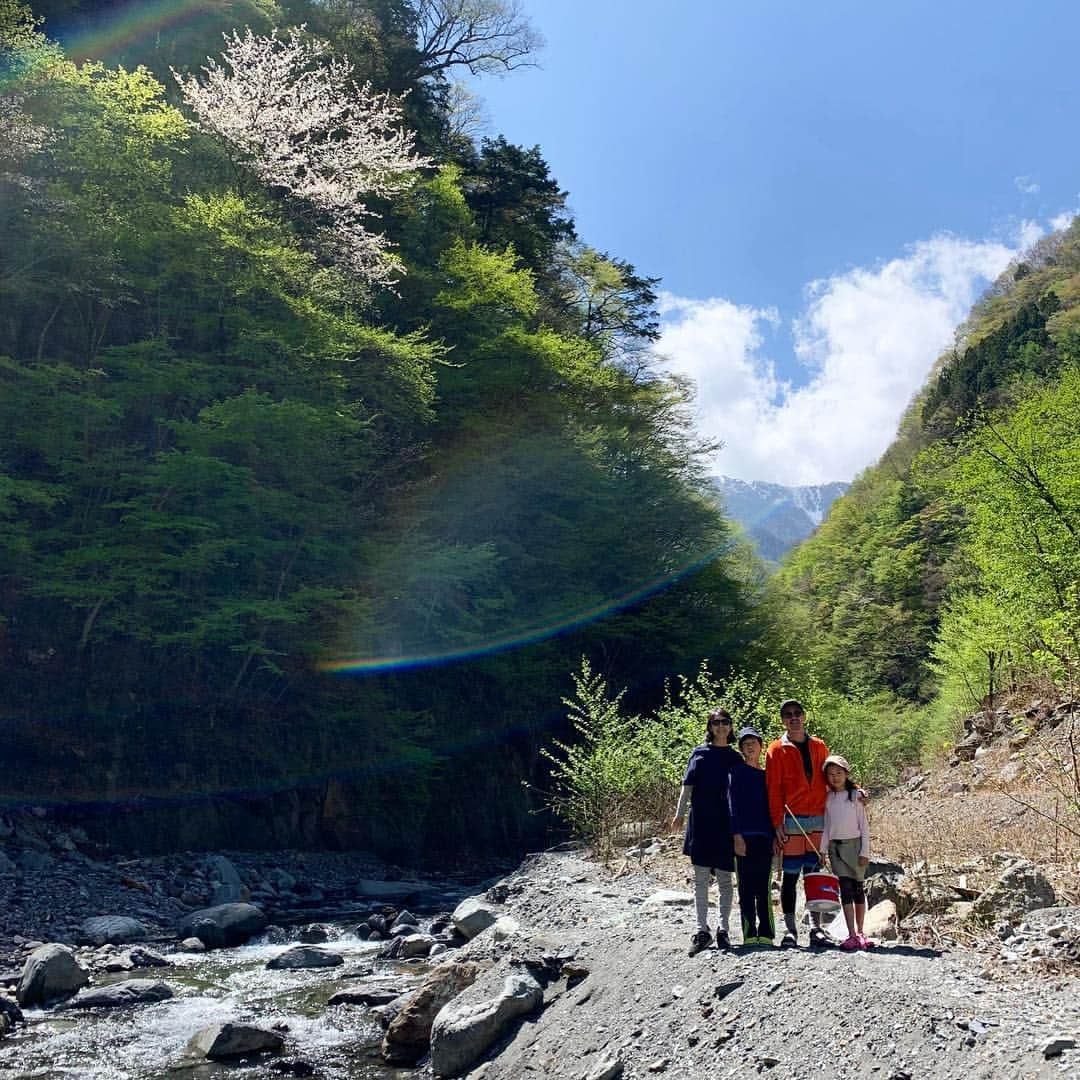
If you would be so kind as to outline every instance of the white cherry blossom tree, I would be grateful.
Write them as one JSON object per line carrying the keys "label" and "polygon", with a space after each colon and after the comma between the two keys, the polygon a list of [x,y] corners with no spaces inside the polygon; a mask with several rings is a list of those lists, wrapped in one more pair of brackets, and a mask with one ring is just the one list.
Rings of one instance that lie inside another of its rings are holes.
{"label": "white cherry blossom tree", "polygon": [[48,129],[35,123],[23,108],[23,96],[16,94],[0,95],[0,162],[12,164],[20,164],[27,158],[42,149],[46,144],[50,136]]}
{"label": "white cherry blossom tree", "polygon": [[209,59],[200,76],[173,73],[200,126],[223,139],[238,162],[250,168],[267,187],[310,212],[318,224],[321,245],[368,283],[387,285],[401,269],[385,236],[366,225],[377,216],[366,203],[371,197],[388,198],[408,188],[429,160],[414,153],[414,135],[401,124],[401,105],[388,94],[374,93],[369,85],[357,86],[349,62],[332,56],[326,43],[305,37],[301,26],[286,37],[257,35],[249,29],[227,35],[222,60]]}

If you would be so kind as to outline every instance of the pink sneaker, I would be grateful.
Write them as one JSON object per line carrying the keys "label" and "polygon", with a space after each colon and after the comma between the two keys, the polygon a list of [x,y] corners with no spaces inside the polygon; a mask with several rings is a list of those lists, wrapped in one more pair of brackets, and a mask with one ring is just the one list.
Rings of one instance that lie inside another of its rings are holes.
{"label": "pink sneaker", "polygon": [[859,937],[853,934],[843,941],[840,947],[844,950],[849,951],[854,951],[858,950],[862,947]]}
{"label": "pink sneaker", "polygon": [[868,950],[875,947],[875,942],[862,934],[857,934],[859,945],[858,947],[864,950]]}

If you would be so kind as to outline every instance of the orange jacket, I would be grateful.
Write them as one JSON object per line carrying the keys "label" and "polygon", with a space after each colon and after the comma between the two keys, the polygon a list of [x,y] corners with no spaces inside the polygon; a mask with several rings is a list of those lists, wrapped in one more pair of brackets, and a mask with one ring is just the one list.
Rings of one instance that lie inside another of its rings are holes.
{"label": "orange jacket", "polygon": [[811,761],[813,766],[811,780],[807,781],[800,749],[785,734],[768,746],[765,759],[767,788],[770,814],[774,827],[778,827],[783,823],[785,802],[793,813],[800,816],[819,816],[824,814],[828,791],[823,767],[830,750],[823,740],[815,736],[809,736]]}

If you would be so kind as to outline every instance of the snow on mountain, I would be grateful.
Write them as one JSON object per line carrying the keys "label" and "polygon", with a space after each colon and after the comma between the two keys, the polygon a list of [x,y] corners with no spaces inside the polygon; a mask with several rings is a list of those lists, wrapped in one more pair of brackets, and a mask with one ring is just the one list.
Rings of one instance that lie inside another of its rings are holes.
{"label": "snow on mountain", "polygon": [[818,485],[788,486],[759,481],[745,481],[721,476],[712,479],[728,516],[741,524],[762,557],[776,562],[789,550],[812,533],[823,521],[833,501],[851,486],[845,482],[835,482]]}

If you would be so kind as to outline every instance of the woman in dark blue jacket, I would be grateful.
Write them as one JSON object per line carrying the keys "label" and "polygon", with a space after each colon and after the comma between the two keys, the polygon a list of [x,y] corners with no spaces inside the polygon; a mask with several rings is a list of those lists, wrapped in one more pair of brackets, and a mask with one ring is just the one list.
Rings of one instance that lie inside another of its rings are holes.
{"label": "woman in dark blue jacket", "polygon": [[688,805],[690,812],[687,824],[683,852],[690,857],[694,869],[697,929],[692,938],[689,955],[694,956],[713,942],[708,925],[708,890],[711,876],[715,876],[718,886],[718,928],[716,938],[717,949],[730,948],[729,924],[733,893],[734,852],[728,800],[729,777],[733,769],[743,762],[730,744],[733,727],[731,716],[724,709],[717,709],[708,715],[705,742],[692,751],[672,827],[679,827]]}

